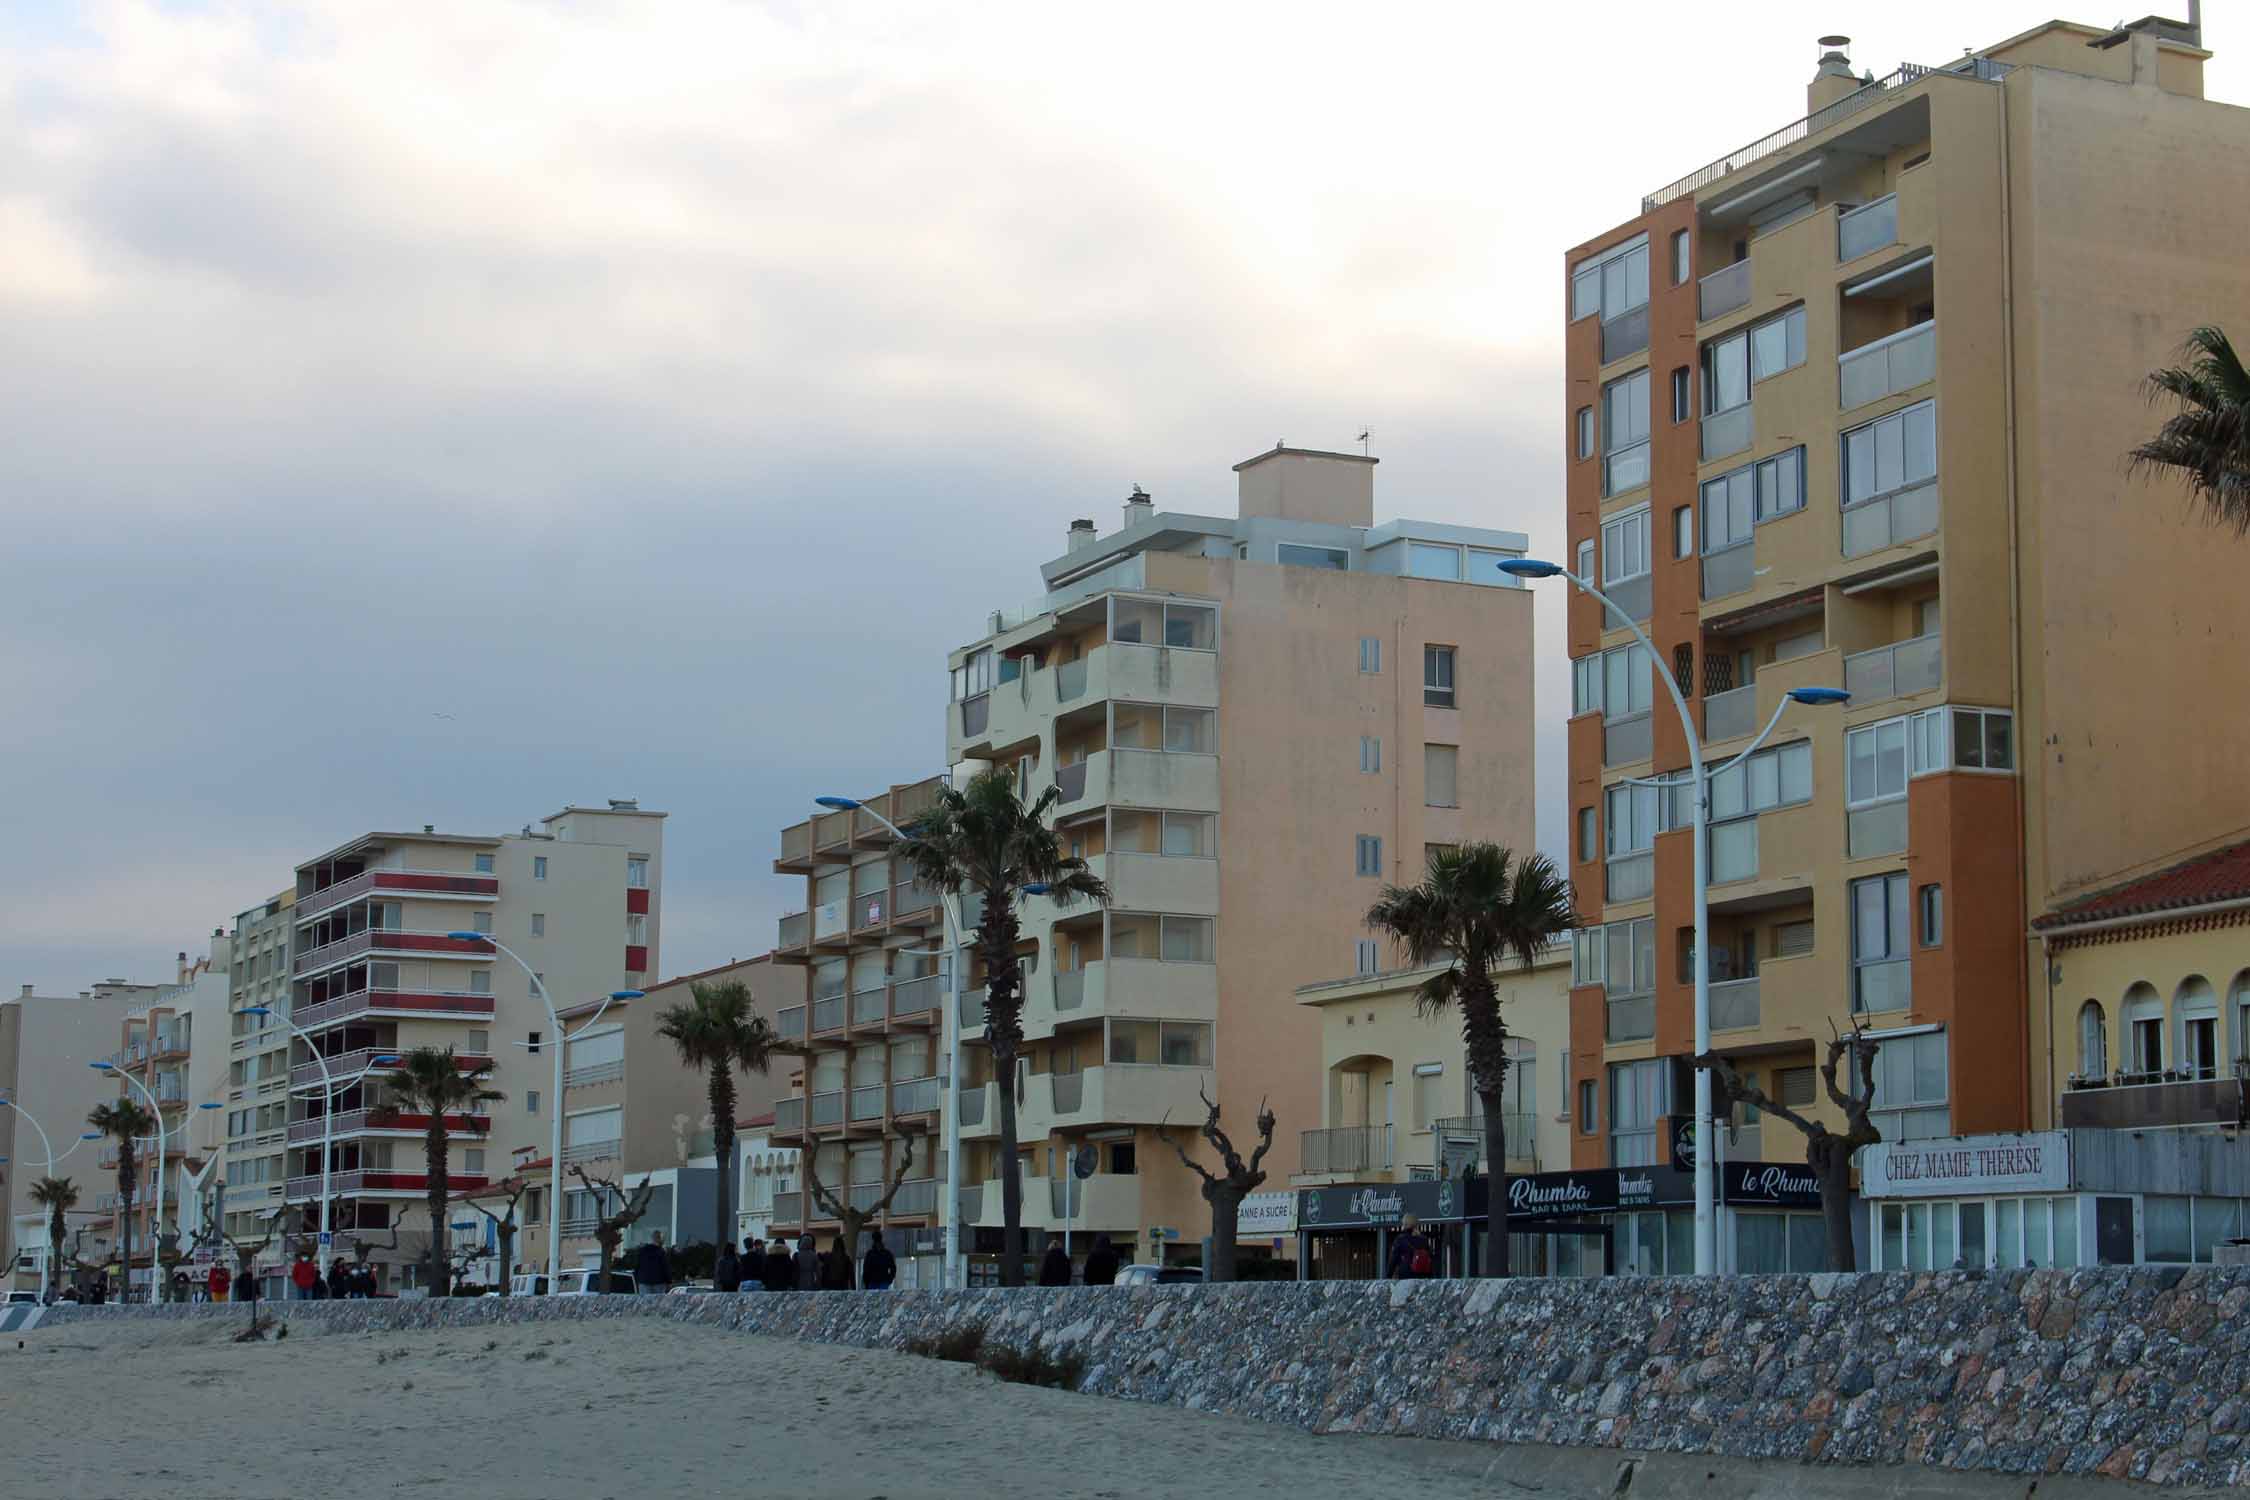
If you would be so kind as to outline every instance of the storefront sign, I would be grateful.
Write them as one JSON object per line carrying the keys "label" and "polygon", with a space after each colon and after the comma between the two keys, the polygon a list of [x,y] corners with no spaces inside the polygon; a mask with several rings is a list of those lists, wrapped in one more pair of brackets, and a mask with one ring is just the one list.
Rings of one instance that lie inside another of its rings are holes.
{"label": "storefront sign", "polygon": [[1309,1189],[1297,1194],[1296,1221],[1298,1227],[1354,1228],[1397,1227],[1409,1214],[1426,1223],[1455,1221],[1484,1214],[1486,1185],[1483,1179],[1459,1180],[1433,1180]]}
{"label": "storefront sign", "polygon": [[1237,1236],[1264,1237],[1290,1234],[1295,1230],[1297,1222],[1297,1194],[1289,1191],[1255,1193],[1246,1195],[1238,1206]]}
{"label": "storefront sign", "polygon": [[1866,1148],[1861,1157],[1862,1194],[1867,1197],[1972,1197],[1987,1194],[2068,1191],[2071,1181],[2067,1135],[2060,1131],[2023,1134],[1996,1134],[1896,1143],[1882,1142]]}
{"label": "storefront sign", "polygon": [[1766,1162],[1727,1163],[1723,1168],[1723,1201],[1730,1204],[1766,1204],[1794,1208],[1811,1208],[1819,1206],[1819,1186],[1817,1178],[1809,1166]]}
{"label": "storefront sign", "polygon": [[[1509,1220],[1574,1220],[1588,1216],[1690,1205],[1694,1200],[1694,1175],[1664,1165],[1511,1175],[1506,1184]],[[1429,1224],[1484,1218],[1490,1179],[1478,1178],[1303,1190],[1297,1201],[1299,1228],[1395,1227],[1408,1213]],[[1808,1166],[1756,1161],[1728,1163],[1720,1172],[1720,1201],[1729,1204],[1810,1208],[1818,1205],[1818,1186]]]}

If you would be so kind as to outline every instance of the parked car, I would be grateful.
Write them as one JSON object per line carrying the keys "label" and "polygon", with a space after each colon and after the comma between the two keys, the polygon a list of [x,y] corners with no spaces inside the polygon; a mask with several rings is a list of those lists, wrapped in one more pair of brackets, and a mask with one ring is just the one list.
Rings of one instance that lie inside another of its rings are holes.
{"label": "parked car", "polygon": [[30,1291],[12,1290],[6,1293],[3,1305],[37,1305],[39,1301],[38,1293]]}
{"label": "parked car", "polygon": [[[599,1271],[589,1268],[564,1269],[558,1273],[558,1285],[551,1295],[568,1297],[599,1295]],[[511,1278],[509,1290],[511,1296],[550,1296],[547,1276],[543,1273],[519,1273]],[[632,1294],[635,1289],[631,1276],[613,1271],[610,1275],[609,1289],[612,1294]]]}
{"label": "parked car", "polygon": [[1205,1278],[1201,1268],[1181,1266],[1161,1266],[1150,1264],[1133,1264],[1120,1269],[1115,1284],[1121,1286],[1167,1285],[1178,1284],[1202,1284]]}

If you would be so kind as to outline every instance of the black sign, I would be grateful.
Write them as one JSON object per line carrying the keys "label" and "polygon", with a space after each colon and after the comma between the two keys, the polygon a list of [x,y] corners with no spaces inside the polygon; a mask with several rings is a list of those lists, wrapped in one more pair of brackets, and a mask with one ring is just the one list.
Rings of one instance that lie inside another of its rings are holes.
{"label": "black sign", "polygon": [[1794,1208],[1818,1208],[1820,1201],[1818,1180],[1808,1165],[1749,1161],[1727,1163],[1721,1170],[1721,1200],[1729,1204],[1760,1204]]}
{"label": "black sign", "polygon": [[[1671,1167],[1652,1165],[1519,1175],[1507,1178],[1508,1218],[1512,1221],[1555,1221],[1604,1214],[1693,1205],[1694,1173]],[[1485,1218],[1490,1180],[1475,1178],[1304,1189],[1299,1202],[1299,1228],[1393,1228],[1410,1214],[1427,1225]],[[1718,1177],[1722,1203],[1793,1208],[1818,1207],[1818,1181],[1804,1164],[1747,1161],[1726,1163]]]}
{"label": "black sign", "polygon": [[1535,1174],[1510,1179],[1507,1186],[1510,1219],[1575,1218],[1586,1214],[1636,1210],[1684,1200],[1693,1201],[1692,1180],[1670,1168],[1649,1166]]}
{"label": "black sign", "polygon": [[1408,1214],[1427,1224],[1482,1217],[1486,1211],[1487,1183],[1480,1178],[1429,1180],[1309,1189],[1302,1191],[1299,1203],[1299,1227],[1397,1227]]}
{"label": "black sign", "polygon": [[1693,1117],[1676,1121],[1672,1139],[1672,1165],[1675,1170],[1693,1173],[1696,1158],[1695,1145],[1695,1122]]}

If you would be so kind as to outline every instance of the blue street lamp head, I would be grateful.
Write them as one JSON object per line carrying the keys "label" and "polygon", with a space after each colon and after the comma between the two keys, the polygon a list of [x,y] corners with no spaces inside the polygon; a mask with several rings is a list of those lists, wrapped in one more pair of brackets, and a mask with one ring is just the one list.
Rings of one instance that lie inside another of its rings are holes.
{"label": "blue street lamp head", "polygon": [[83,1132],[80,1138],[83,1141],[92,1141],[102,1139],[102,1133],[95,1131]]}
{"label": "blue street lamp head", "polygon": [[93,1060],[86,1065],[97,1072],[108,1072],[114,1070],[114,1064],[107,1060]]}
{"label": "blue street lamp head", "polygon": [[1564,571],[1558,564],[1530,558],[1503,558],[1498,564],[1499,570],[1507,575],[1524,579],[1540,579],[1558,576]]}
{"label": "blue street lamp head", "polygon": [[452,931],[445,934],[449,939],[458,941],[485,942],[490,942],[490,934],[474,931]]}
{"label": "blue street lamp head", "polygon": [[612,992],[609,998],[614,1001],[627,1001],[645,998],[645,992],[635,989],[625,989]]}
{"label": "blue street lamp head", "polygon": [[834,810],[858,810],[862,805],[858,800],[836,796],[819,796],[813,799],[817,805]]}
{"label": "blue street lamp head", "polygon": [[1021,894],[1035,896],[1046,894],[1050,888],[1048,884],[1043,882],[1031,882],[1020,887]]}
{"label": "blue street lamp head", "polygon": [[402,1060],[401,1056],[394,1054],[379,1054],[370,1058],[369,1062],[370,1066],[393,1066],[399,1064]]}
{"label": "blue street lamp head", "polygon": [[474,1221],[450,1221],[449,1226],[451,1230],[464,1232],[472,1230],[476,1227]]}
{"label": "blue street lamp head", "polygon": [[202,1102],[197,1105],[197,1109],[208,1111],[216,1110],[222,1107],[218,1102]]}
{"label": "blue street lamp head", "polygon": [[1852,696],[1847,690],[1830,687],[1812,686],[1791,689],[1787,696],[1800,703],[1816,706],[1846,704]]}
{"label": "blue street lamp head", "polygon": [[273,1013],[269,1007],[258,1005],[244,1008],[241,1014],[261,1016],[269,1016]]}

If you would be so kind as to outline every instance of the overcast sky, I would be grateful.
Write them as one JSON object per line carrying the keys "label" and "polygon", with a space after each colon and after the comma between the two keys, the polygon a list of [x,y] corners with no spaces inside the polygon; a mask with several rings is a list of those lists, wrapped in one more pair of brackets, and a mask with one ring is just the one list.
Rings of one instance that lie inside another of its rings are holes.
{"label": "overcast sky", "polygon": [[[1984,2],[1606,7],[1597,29],[1563,9],[1475,4],[828,5],[705,0],[292,0],[286,4],[0,3],[0,575],[0,982],[74,991],[101,977],[168,978],[171,955],[288,882],[294,863],[370,827],[504,832],[571,802],[630,796],[669,811],[665,969],[674,973],[770,947],[774,918],[801,888],[769,873],[778,833],[817,791],[861,791],[939,768],[945,648],[977,635],[986,610],[1025,601],[1074,515],[1111,527],[1134,482],[1168,508],[1228,512],[1233,463],[1275,442],[1343,448],[1372,428],[1379,514],[1521,529],[1548,553],[1560,539],[1562,250],[1637,211],[1641,194],[1799,116],[1822,29],[1852,31],[1858,67],[1942,62],[2044,19],[2044,7]],[[1564,670],[1556,596],[1538,613],[1541,845],[1561,852]],[[2210,93],[2237,99],[2218,32]]]}

